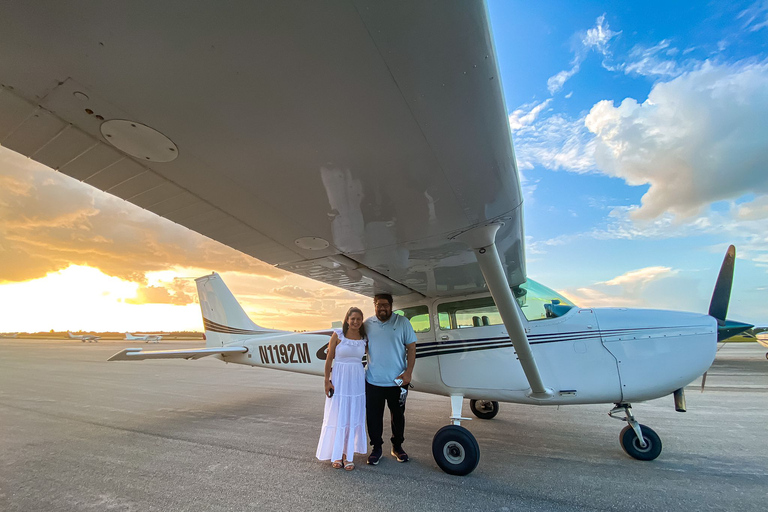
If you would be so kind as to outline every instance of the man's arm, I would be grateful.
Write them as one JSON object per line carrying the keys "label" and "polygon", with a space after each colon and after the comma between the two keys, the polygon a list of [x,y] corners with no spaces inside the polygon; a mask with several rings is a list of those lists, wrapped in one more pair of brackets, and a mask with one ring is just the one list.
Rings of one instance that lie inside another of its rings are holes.
{"label": "man's arm", "polygon": [[412,375],[413,369],[415,365],[416,347],[416,343],[414,342],[406,345],[406,349],[407,367],[404,373],[399,377],[403,379],[403,386],[406,387],[409,385],[412,379]]}

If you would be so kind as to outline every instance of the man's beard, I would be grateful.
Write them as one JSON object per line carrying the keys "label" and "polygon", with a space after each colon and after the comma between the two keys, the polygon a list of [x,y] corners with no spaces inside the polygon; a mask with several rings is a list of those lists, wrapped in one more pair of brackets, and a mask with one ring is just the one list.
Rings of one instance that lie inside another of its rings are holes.
{"label": "man's beard", "polygon": [[392,314],[390,311],[388,314],[385,312],[380,312],[382,313],[377,312],[376,315],[379,320],[383,322],[385,322],[391,318]]}

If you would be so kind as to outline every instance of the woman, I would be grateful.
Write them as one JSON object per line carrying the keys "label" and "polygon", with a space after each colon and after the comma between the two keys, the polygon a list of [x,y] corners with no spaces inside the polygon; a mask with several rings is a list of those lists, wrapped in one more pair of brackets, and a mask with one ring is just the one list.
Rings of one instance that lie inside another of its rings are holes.
{"label": "woman", "polygon": [[[362,310],[352,306],[346,314],[341,331],[334,332],[330,339],[325,367],[325,386],[326,400],[322,430],[316,453],[318,460],[331,460],[334,468],[343,468],[351,472],[355,467],[353,460],[354,453],[367,454],[367,438],[365,428],[365,376],[362,360],[367,343],[363,321]],[[331,378],[331,366],[334,371]]]}

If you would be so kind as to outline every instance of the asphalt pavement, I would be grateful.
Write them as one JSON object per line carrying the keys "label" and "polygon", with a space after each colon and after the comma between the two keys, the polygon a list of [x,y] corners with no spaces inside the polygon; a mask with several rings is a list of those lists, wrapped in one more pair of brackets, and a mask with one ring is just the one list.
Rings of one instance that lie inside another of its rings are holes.
{"label": "asphalt pavement", "polygon": [[[612,405],[545,407],[503,404],[497,418],[462,423],[476,436],[482,453],[478,468],[466,478],[447,475],[438,468],[431,455],[432,436],[449,421],[449,398],[413,392],[408,399],[405,448],[412,460],[401,465],[387,454],[377,467],[366,466],[361,455],[355,471],[336,470],[314,458],[323,412],[322,378],[228,364],[214,359],[107,362],[108,356],[136,342],[4,339],[0,340],[0,511],[89,511],[404,510],[697,510],[764,511],[768,502],[768,368],[764,348],[754,343],[727,344],[720,350],[701,394],[697,381],[686,389],[688,413],[675,413],[671,396],[633,406],[637,420],[652,427],[663,440],[663,453],[653,462],[640,462],[626,456],[618,444],[623,423],[606,416]],[[142,345],[148,349],[199,347],[201,342],[165,341],[158,345]]]}

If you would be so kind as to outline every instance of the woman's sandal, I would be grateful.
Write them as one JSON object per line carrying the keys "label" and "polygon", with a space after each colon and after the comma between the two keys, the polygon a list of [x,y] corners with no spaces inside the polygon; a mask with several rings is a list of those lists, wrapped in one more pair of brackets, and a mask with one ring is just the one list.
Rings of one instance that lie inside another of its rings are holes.
{"label": "woman's sandal", "polygon": [[349,471],[351,471],[355,469],[355,465],[354,462],[350,461],[348,461],[343,465],[344,470]]}
{"label": "woman's sandal", "polygon": [[340,461],[333,461],[332,463],[332,467],[335,469],[340,469],[343,467],[342,462],[342,461],[338,460]]}

